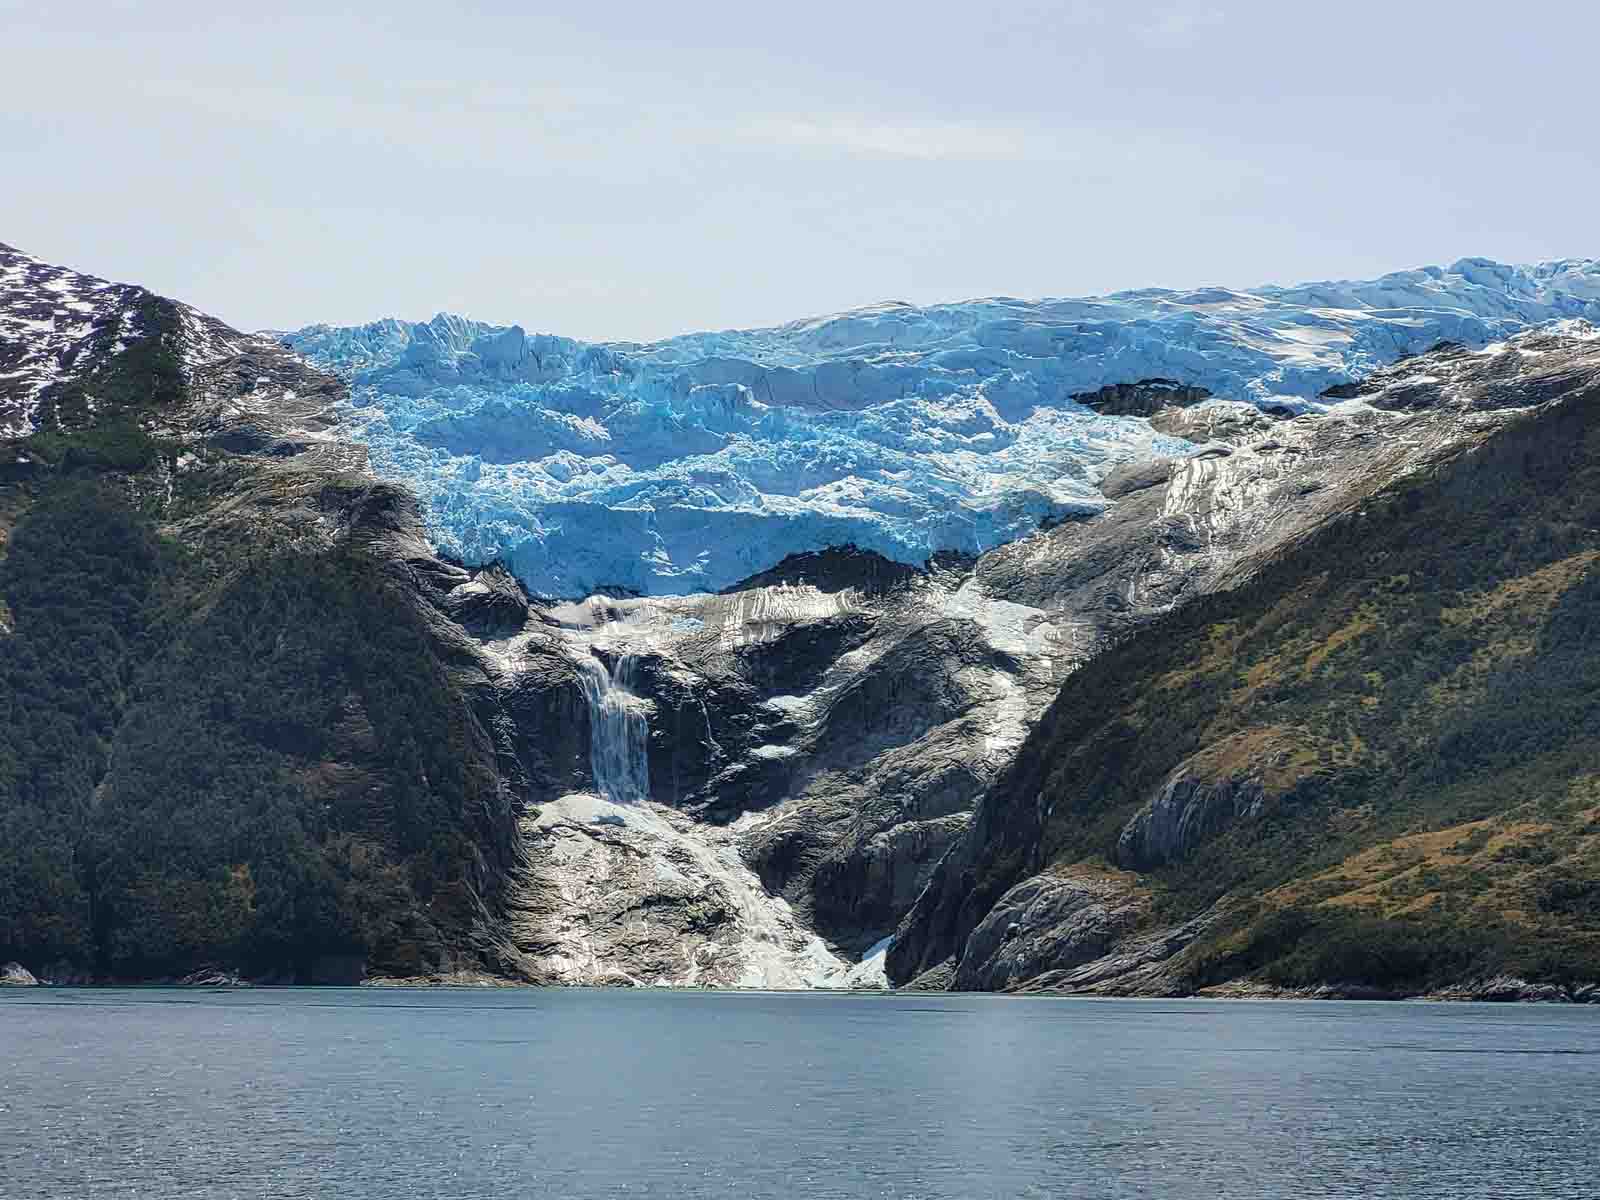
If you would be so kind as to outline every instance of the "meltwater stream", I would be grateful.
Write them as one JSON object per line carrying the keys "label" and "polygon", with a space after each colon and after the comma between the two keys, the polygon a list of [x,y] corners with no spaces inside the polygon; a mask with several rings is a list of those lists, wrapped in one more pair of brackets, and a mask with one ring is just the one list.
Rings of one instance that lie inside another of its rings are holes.
{"label": "meltwater stream", "polygon": [[647,749],[648,729],[648,703],[632,691],[635,657],[619,651],[609,671],[600,659],[590,654],[579,658],[582,684],[589,710],[591,741],[590,759],[595,790],[614,803],[633,803],[649,798]]}

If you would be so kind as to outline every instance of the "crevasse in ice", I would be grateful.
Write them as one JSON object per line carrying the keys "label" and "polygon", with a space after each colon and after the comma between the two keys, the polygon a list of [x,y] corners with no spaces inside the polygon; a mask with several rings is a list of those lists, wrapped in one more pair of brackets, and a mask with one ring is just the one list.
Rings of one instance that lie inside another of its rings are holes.
{"label": "crevasse in ice", "polygon": [[374,469],[417,490],[440,548],[472,564],[502,559],[537,596],[577,597],[601,590],[664,594],[722,589],[797,552],[848,543],[914,564],[943,549],[978,553],[1054,520],[1103,507],[1096,482],[1121,460],[1194,449],[1156,434],[1142,418],[1099,416],[1073,398],[1106,385],[1162,378],[1205,388],[1217,397],[1310,410],[1327,388],[1446,339],[1479,346],[1545,320],[1600,317],[1600,261],[1571,260],[1521,268],[1473,259],[1369,280],[1240,290],[1136,291],[1098,298],[1031,301],[992,299],[925,307],[891,303],[768,329],[692,334],[651,344],[592,344],[444,315],[422,324],[389,319],[354,328],[307,327],[283,339],[314,362],[345,374],[353,385],[344,433],[369,444]]}

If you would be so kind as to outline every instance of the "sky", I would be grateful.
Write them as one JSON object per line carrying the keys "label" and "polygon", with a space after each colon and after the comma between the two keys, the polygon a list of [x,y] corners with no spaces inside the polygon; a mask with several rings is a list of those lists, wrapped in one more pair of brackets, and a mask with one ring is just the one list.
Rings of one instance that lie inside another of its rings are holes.
{"label": "sky", "polygon": [[1514,261],[1600,256],[1599,6],[1593,0],[1260,2],[819,0],[791,3],[612,0],[235,4],[227,0],[0,1],[0,239],[39,257],[174,295],[247,330],[456,313],[589,339],[650,339],[693,330],[765,325],[888,299],[924,303],[996,295],[1060,297],[1148,286],[1252,285],[1354,277],[1479,255]]}

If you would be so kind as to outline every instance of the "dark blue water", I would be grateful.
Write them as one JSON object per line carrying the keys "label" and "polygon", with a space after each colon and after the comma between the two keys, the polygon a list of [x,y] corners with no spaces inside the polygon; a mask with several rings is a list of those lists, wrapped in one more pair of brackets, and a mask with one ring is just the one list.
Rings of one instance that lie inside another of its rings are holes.
{"label": "dark blue water", "polygon": [[566,991],[63,991],[0,993],[0,1194],[9,1197],[453,1197],[1201,1197],[1592,1197],[1600,1195],[1600,1008],[1190,1002]]}

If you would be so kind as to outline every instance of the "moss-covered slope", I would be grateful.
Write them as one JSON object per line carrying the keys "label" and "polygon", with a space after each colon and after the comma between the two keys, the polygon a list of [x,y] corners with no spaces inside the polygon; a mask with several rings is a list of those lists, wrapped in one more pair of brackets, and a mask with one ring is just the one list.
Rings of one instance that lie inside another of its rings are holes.
{"label": "moss-covered slope", "polygon": [[[1569,985],[1600,980],[1600,487],[1600,353],[1568,347],[1570,368],[1517,395],[1503,389],[1492,397],[1501,410],[1522,400],[1527,410],[1446,465],[1403,479],[1279,553],[1238,588],[1197,600],[1122,642],[1071,676],[1012,768],[985,799],[971,837],[947,859],[898,937],[890,967],[904,981],[937,966],[955,986],[1181,991],[1247,978],[1293,988],[1329,984],[1411,993],[1502,975]],[[1090,944],[1075,939],[1093,905],[1079,896],[1093,872],[1115,876],[1116,904],[1095,903],[1107,936]],[[1450,351],[1409,368],[1448,387]]]}

